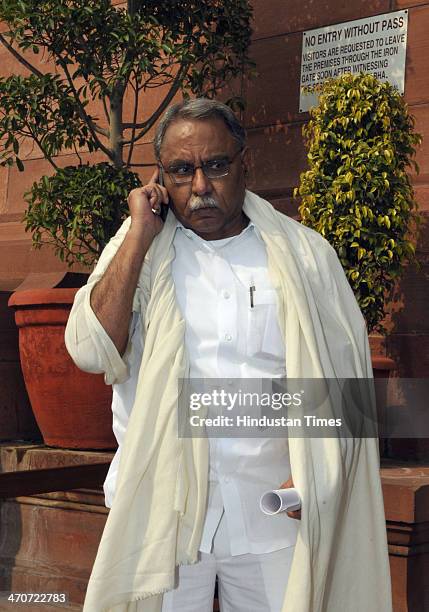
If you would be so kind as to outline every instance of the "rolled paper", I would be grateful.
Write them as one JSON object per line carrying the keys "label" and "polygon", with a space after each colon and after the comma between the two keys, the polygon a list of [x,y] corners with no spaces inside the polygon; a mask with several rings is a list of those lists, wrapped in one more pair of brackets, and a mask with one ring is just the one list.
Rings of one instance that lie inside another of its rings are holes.
{"label": "rolled paper", "polygon": [[288,488],[286,489],[280,489],[268,491],[261,496],[260,501],[260,507],[261,511],[268,515],[274,515],[284,511],[293,511],[301,509],[301,500],[296,488]]}

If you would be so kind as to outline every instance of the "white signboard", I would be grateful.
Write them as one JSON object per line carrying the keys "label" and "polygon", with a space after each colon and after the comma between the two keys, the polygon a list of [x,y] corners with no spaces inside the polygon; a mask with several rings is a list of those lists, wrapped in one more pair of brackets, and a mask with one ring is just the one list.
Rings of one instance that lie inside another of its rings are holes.
{"label": "white signboard", "polygon": [[300,87],[300,112],[305,112],[312,106],[317,105],[317,94],[313,91],[315,87],[328,79],[347,73],[357,74],[361,72],[371,73],[382,81],[389,81],[402,95],[404,91],[404,82],[407,36],[408,11],[404,10],[329,26],[304,32],[303,36]]}

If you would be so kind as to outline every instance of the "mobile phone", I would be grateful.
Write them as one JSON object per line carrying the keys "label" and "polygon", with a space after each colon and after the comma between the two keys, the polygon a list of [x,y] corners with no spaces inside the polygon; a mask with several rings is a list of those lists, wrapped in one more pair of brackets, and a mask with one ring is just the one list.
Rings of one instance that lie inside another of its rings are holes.
{"label": "mobile phone", "polygon": [[159,166],[158,184],[162,186],[166,186],[164,184],[164,172],[162,166]]}
{"label": "mobile phone", "polygon": [[[168,205],[163,203],[161,205],[161,212],[160,216],[163,222],[164,220],[165,222],[168,212]],[[159,171],[158,182],[159,185],[164,186],[164,172],[162,167],[159,167]]]}

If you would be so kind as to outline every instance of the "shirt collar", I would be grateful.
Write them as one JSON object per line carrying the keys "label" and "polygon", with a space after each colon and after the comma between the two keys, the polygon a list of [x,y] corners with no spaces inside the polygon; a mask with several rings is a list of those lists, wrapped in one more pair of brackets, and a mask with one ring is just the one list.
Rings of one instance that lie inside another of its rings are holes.
{"label": "shirt collar", "polygon": [[[195,241],[201,243],[208,245],[216,245],[217,242],[221,243],[222,239],[218,240],[220,241],[207,241],[202,238],[189,228],[185,228],[181,222],[176,218],[176,231],[179,230],[190,239]],[[249,231],[253,231],[259,240],[262,242],[262,238],[258,228],[254,225],[253,221],[249,219],[249,223],[238,235],[230,237],[230,239],[223,239],[224,240],[228,240],[227,244],[228,243],[233,240],[241,237]]]}

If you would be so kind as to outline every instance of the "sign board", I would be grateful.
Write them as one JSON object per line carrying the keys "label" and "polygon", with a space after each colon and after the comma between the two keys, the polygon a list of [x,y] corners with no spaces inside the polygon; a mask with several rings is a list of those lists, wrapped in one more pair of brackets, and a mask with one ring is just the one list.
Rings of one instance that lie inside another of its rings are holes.
{"label": "sign board", "polygon": [[317,95],[313,89],[329,78],[334,78],[346,73],[357,74],[361,72],[371,73],[382,81],[389,81],[402,95],[404,91],[404,80],[406,53],[408,17],[408,10],[403,10],[307,31],[303,33],[300,86],[300,112],[308,111],[311,106],[317,105]]}

